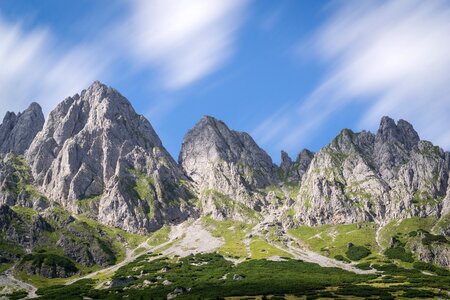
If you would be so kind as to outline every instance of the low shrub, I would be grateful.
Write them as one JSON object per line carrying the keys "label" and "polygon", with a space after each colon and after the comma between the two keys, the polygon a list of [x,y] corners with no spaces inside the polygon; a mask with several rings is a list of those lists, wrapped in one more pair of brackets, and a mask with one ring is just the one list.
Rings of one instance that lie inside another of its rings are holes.
{"label": "low shrub", "polygon": [[370,263],[360,263],[354,266],[357,268],[363,270],[371,270],[371,268]]}
{"label": "low shrub", "polygon": [[347,257],[352,260],[355,261],[359,260],[368,256],[371,254],[371,251],[365,247],[361,246],[357,246],[353,245],[354,246],[349,247],[347,251],[346,252]]}
{"label": "low shrub", "polygon": [[414,261],[413,256],[411,252],[407,252],[404,247],[398,246],[396,247],[390,248],[385,250],[384,254],[390,259],[398,259],[405,262],[412,262]]}
{"label": "low shrub", "polygon": [[422,239],[422,243],[425,245],[430,245],[433,243],[449,243],[445,236],[441,235],[434,235],[427,232],[426,231],[424,238]]}
{"label": "low shrub", "polygon": [[334,258],[339,261],[344,261],[342,262],[350,263],[351,261],[345,257],[341,255],[336,255]]}

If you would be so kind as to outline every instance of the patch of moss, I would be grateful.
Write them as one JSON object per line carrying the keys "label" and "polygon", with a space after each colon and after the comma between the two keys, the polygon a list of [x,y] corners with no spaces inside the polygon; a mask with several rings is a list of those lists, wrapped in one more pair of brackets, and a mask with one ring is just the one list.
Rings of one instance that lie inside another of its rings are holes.
{"label": "patch of moss", "polygon": [[155,197],[156,193],[154,190],[154,182],[153,178],[147,176],[143,173],[135,169],[131,171],[137,178],[133,189],[136,193],[139,199],[143,200],[147,202],[149,207],[147,211],[143,211],[149,219],[152,219],[154,216],[156,208]]}

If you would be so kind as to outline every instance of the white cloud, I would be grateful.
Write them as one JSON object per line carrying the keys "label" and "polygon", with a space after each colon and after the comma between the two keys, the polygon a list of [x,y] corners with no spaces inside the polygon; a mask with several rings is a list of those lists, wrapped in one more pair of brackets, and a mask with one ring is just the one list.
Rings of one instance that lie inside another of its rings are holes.
{"label": "white cloud", "polygon": [[[231,55],[237,29],[241,23],[244,8],[248,0],[136,0],[124,4],[124,11],[121,16],[97,27],[88,35],[90,38],[71,47],[62,46],[68,41],[54,35],[50,28],[37,28],[28,31],[18,22],[7,21],[0,15],[0,111],[11,110],[16,111],[23,110],[32,101],[40,102],[46,113],[63,99],[86,88],[92,81],[103,78],[113,71],[136,75],[136,69],[153,72],[156,68],[162,80],[163,88],[175,89],[186,86],[204,77],[221,67]],[[157,103],[165,111],[175,104]],[[131,11],[126,11],[127,6]]]}
{"label": "white cloud", "polygon": [[281,119],[290,119],[283,128],[279,129],[278,143],[272,139],[278,149],[285,148],[292,151],[299,151],[298,147],[310,137],[316,135],[326,120],[331,120],[338,110],[353,104],[363,104],[366,108],[358,122],[360,128],[375,129],[382,115],[389,115],[395,118],[403,118],[413,123],[422,138],[429,139],[443,147],[450,149],[450,128],[449,124],[450,104],[450,10],[448,2],[441,1],[397,0],[399,1],[367,2],[357,1],[343,2],[337,11],[321,28],[314,37],[315,51],[319,54],[319,58],[329,67],[322,83],[305,101],[301,101],[294,112],[290,111],[272,121],[275,125]]}
{"label": "white cloud", "polygon": [[130,54],[137,64],[145,66],[149,64],[160,69],[165,86],[170,89],[175,89],[183,87],[200,79],[221,67],[232,54],[236,31],[242,20],[243,9],[247,5],[247,0],[137,0],[132,3],[130,16],[120,28],[120,35]]}
{"label": "white cloud", "polygon": [[70,50],[58,48],[49,29],[37,29],[27,33],[19,23],[12,23],[5,21],[0,15],[0,111],[10,110],[15,111],[22,110],[28,106],[31,101],[38,101],[43,107],[44,111],[48,112],[57,103],[69,95],[79,91],[93,81],[102,69],[103,64],[94,58],[92,49],[75,48]]}

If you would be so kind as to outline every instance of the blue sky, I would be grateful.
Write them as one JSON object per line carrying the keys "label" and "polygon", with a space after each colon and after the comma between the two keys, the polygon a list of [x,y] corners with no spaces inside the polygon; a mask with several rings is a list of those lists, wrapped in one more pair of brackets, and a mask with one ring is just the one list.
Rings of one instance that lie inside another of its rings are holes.
{"label": "blue sky", "polygon": [[117,89],[131,101],[137,111],[148,118],[173,156],[177,158],[183,136],[203,115],[211,115],[223,120],[233,129],[248,132],[278,162],[280,150],[285,149],[293,158],[305,147],[316,151],[325,145],[343,128],[376,131],[380,118],[385,115],[408,120],[415,126],[422,138],[433,141],[447,150],[450,146],[450,1],[378,1],[214,0],[138,0],[134,1],[92,0],[63,1],[57,0],[32,1],[2,0],[0,4],[0,111],[22,110],[32,101],[38,101],[47,113],[61,100],[81,90],[97,79]]}

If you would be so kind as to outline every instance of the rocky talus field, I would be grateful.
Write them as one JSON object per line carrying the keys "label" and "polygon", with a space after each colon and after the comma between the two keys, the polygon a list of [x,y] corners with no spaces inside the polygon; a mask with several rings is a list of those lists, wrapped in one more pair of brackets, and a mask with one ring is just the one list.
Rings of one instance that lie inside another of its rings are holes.
{"label": "rocky talus field", "polygon": [[316,153],[304,148],[294,159],[282,151],[280,165],[274,164],[271,157],[246,133],[230,129],[224,122],[206,115],[185,134],[177,162],[168,152],[148,120],[136,112],[129,101],[116,90],[95,81],[90,87],[58,104],[45,119],[39,104],[33,103],[22,113],[7,112],[0,127],[0,299],[320,299],[450,299],[450,153],[428,141],[423,140],[408,121],[383,117],[377,132],[342,130],[331,142]]}

